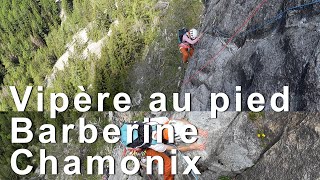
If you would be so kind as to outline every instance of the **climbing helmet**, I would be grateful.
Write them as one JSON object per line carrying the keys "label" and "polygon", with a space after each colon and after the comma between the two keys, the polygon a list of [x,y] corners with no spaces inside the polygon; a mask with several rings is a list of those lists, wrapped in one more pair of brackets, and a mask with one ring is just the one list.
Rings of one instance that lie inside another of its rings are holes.
{"label": "climbing helmet", "polygon": [[198,31],[196,29],[192,29],[188,32],[190,33],[190,38],[194,40],[195,39],[198,37]]}

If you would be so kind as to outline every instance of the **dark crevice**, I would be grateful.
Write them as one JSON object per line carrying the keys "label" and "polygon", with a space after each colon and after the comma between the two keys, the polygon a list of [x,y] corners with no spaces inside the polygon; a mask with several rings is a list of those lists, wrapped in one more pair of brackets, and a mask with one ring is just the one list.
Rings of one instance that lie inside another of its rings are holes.
{"label": "dark crevice", "polygon": [[218,162],[220,165],[224,165],[222,161],[219,159],[218,158]]}
{"label": "dark crevice", "polygon": [[197,164],[197,167],[201,174],[202,173],[206,171],[209,171],[211,169],[207,168],[209,167],[203,164],[199,164],[198,166]]}
{"label": "dark crevice", "polygon": [[282,34],[285,32],[286,28],[285,29],[286,23],[286,18],[283,18],[279,20],[279,24],[278,31],[281,35]]}
{"label": "dark crevice", "polygon": [[255,74],[259,74],[263,69],[263,64],[261,62],[261,56],[259,52],[259,50],[257,50],[257,51],[253,53],[249,59],[249,61],[251,65],[252,68],[253,66],[253,69],[255,73]]}
{"label": "dark crevice", "polygon": [[243,47],[247,39],[247,37],[245,35],[241,34],[240,34],[236,37],[235,38],[234,42],[237,47],[239,48]]}
{"label": "dark crevice", "polygon": [[241,82],[242,91],[247,91],[252,85],[254,77],[254,75],[253,75],[249,77],[247,75],[245,70],[244,69],[240,69],[238,73],[240,75],[238,76]]}
{"label": "dark crevice", "polygon": [[[298,83],[297,92],[300,96],[302,96],[306,93],[307,89],[306,77],[310,67],[309,68],[310,63],[308,62],[303,70],[303,71],[301,75],[301,77]],[[297,111],[305,111],[307,106],[306,101],[301,100],[297,108]]]}
{"label": "dark crevice", "polygon": [[308,72],[310,63],[308,62],[303,70],[302,75],[301,73],[301,77],[298,84],[299,84],[297,91],[299,94],[303,94],[305,92],[306,88],[307,84],[306,86],[305,79],[306,77]]}
{"label": "dark crevice", "polygon": [[259,50],[257,50],[250,56],[249,61],[249,68],[252,69],[252,73],[246,69],[244,68],[239,69],[238,74],[239,80],[240,78],[240,82],[242,89],[242,91],[250,91],[250,89],[252,86],[254,82],[255,77],[262,71],[264,67],[262,63],[261,62],[261,56],[259,52]]}
{"label": "dark crevice", "polygon": [[[221,141],[223,140],[223,137],[226,137],[224,135],[230,128],[231,127],[233,126],[235,121],[239,116],[241,113],[238,112],[236,115],[229,124],[223,133],[220,133],[223,135],[217,140],[216,144],[221,145]],[[219,147],[217,148],[216,148],[213,154],[214,156],[218,156],[218,154],[217,150],[221,148]]]}
{"label": "dark crevice", "polygon": [[289,36],[286,36],[280,40],[281,48],[284,52],[286,54],[290,53],[291,48],[290,47],[290,40]]}

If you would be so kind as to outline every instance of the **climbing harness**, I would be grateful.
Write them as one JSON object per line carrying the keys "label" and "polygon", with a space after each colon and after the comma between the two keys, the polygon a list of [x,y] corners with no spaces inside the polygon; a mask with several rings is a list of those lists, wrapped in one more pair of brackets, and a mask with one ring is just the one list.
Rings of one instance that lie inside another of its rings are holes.
{"label": "climbing harness", "polygon": [[[137,158],[140,162],[140,168],[144,169],[145,170],[146,170],[145,166],[146,166],[145,162],[146,156],[146,149],[138,148],[131,148],[127,147],[124,145],[122,143],[122,146],[124,146],[124,150],[122,154],[122,158],[126,156],[133,156]],[[150,175],[146,174],[148,179],[151,180],[153,179]],[[141,174],[141,169],[140,172]]]}
{"label": "climbing harness", "polygon": [[140,159],[146,156],[146,151],[145,149],[137,148],[131,148],[125,147],[124,152],[123,150],[122,157],[123,157],[127,155],[134,156],[138,158],[139,159]]}

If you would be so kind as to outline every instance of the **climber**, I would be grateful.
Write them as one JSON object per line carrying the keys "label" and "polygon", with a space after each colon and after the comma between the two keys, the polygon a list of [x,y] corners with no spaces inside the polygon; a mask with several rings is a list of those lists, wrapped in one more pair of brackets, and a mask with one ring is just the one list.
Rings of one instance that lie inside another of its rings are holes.
{"label": "climber", "polygon": [[198,35],[198,31],[195,29],[188,30],[184,28],[180,30],[179,30],[178,34],[179,38],[179,49],[183,56],[182,59],[184,63],[188,63],[188,59],[193,55],[194,49],[193,45],[195,44],[202,38],[203,34],[204,33],[200,33],[199,37]]}
{"label": "climber", "polygon": [[[194,150],[203,150],[205,149],[205,145],[201,143],[194,143],[190,145],[183,146],[179,146],[177,147],[173,145],[161,143],[156,143],[158,144],[152,145],[147,149],[146,154],[148,156],[161,156],[164,160],[164,179],[166,180],[170,180],[174,179],[172,174],[171,173],[171,161],[168,155],[164,153],[167,151],[170,152],[171,150],[176,149],[182,152],[184,152]],[[160,117],[158,118],[154,118],[150,119],[150,123],[155,122],[158,124],[171,124],[174,126],[175,132],[179,131],[179,127],[184,126],[182,125],[192,124],[186,120],[182,119],[178,120],[170,120],[166,117]],[[208,133],[208,132],[198,128],[198,133],[200,136],[207,137]],[[165,140],[169,140],[168,130],[166,128],[163,132],[163,137]],[[175,135],[177,137],[176,132]],[[156,134],[153,135],[156,136]]]}
{"label": "climber", "polygon": [[[156,142],[157,135],[153,128],[151,132],[148,132],[151,134],[152,142],[148,144],[143,144],[143,142],[139,143],[141,145],[138,146],[136,140],[141,139],[145,139],[136,137],[131,144],[126,144],[127,141],[123,135],[127,132],[123,131],[125,126],[122,126],[121,131],[121,139],[122,143],[128,147],[137,149],[137,147],[141,149],[145,149],[145,155],[153,157],[155,156],[159,156],[163,159],[164,165],[164,180],[172,180],[175,178],[171,172],[171,161],[170,157],[165,152],[169,153],[171,150],[176,149],[181,152],[184,152],[194,150],[205,150],[205,144],[201,143],[195,143],[188,145],[184,145],[176,146],[173,144],[169,144],[165,142],[169,140],[169,133],[167,128],[162,131],[163,143]],[[191,123],[186,120],[182,119],[178,120],[171,120],[166,117],[158,117],[156,118],[151,118],[149,123],[147,122],[151,127],[155,125],[164,125],[168,124],[173,126],[175,139],[178,140],[179,138],[179,134],[183,128],[180,128],[185,125],[191,125]],[[204,137],[208,137],[208,132],[204,130],[198,128],[198,135]],[[141,130],[139,125],[138,131],[140,135]],[[135,143],[136,145],[131,145]],[[134,139],[134,133],[133,136]]]}

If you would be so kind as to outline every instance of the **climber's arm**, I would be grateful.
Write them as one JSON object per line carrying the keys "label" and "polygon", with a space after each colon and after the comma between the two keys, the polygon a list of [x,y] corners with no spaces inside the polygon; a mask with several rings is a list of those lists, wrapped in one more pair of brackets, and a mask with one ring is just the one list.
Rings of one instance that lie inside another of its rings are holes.
{"label": "climber's arm", "polygon": [[199,37],[193,40],[187,37],[186,36],[183,40],[183,41],[188,43],[189,44],[194,45],[195,44],[200,40]]}
{"label": "climber's arm", "polygon": [[193,40],[188,37],[185,35],[183,37],[183,41],[188,43],[189,44],[194,45],[195,44],[202,38],[203,34],[202,32],[200,35],[200,36]]}
{"label": "climber's arm", "polygon": [[[207,136],[208,138],[208,132],[206,130],[199,128],[197,128],[198,132],[198,136],[199,135],[206,138]],[[187,125],[188,124],[194,125],[188,121],[189,120],[182,118],[184,119],[178,119],[175,121],[180,121]]]}
{"label": "climber's arm", "polygon": [[195,150],[205,150],[205,144],[201,143],[202,144],[198,143],[193,143],[193,144],[182,146],[176,146],[178,147],[170,145],[164,145],[166,146],[166,150],[169,151],[174,150],[172,149],[176,149],[182,152],[190,151]]}
{"label": "climber's arm", "polygon": [[183,118],[181,119],[177,119],[177,121],[180,121],[187,125],[187,124],[191,124],[192,125],[189,121]]}

